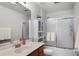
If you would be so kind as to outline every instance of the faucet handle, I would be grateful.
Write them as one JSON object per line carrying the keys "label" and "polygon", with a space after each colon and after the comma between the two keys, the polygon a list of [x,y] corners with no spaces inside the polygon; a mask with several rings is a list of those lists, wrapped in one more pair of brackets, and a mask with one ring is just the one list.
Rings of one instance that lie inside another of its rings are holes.
{"label": "faucet handle", "polygon": [[21,46],[21,44],[15,44],[15,48],[17,48]]}

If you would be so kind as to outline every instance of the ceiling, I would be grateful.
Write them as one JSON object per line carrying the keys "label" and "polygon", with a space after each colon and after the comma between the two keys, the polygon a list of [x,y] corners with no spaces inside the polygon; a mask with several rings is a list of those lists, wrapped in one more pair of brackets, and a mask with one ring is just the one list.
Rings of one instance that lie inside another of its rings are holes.
{"label": "ceiling", "polygon": [[31,11],[20,4],[15,2],[11,3],[13,2],[0,2],[0,6],[1,4],[3,6],[11,9],[21,13],[27,16],[29,16],[31,12],[29,12]]}
{"label": "ceiling", "polygon": [[61,2],[57,3],[53,2],[37,2],[37,4],[45,10],[47,11],[45,12],[55,12],[59,11],[72,9],[74,5],[74,2]]}

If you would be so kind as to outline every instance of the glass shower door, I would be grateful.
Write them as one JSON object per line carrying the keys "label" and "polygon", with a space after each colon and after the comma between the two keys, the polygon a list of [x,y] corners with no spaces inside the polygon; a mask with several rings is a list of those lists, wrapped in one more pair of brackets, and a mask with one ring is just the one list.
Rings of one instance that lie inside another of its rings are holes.
{"label": "glass shower door", "polygon": [[57,23],[57,47],[64,48],[73,48],[73,20],[71,19],[67,19],[63,20],[58,20]]}

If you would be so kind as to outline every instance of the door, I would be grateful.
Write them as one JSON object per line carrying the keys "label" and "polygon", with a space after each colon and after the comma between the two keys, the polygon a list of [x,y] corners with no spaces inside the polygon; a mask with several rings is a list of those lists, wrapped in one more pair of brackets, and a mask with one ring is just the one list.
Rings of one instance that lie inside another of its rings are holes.
{"label": "door", "polygon": [[57,47],[66,48],[73,48],[73,20],[71,19],[66,19],[62,20],[58,20],[57,23]]}

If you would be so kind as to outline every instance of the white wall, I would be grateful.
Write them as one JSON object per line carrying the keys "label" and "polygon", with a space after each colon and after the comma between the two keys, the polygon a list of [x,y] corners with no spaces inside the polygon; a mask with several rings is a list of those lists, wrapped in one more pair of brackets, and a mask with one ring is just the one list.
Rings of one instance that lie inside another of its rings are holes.
{"label": "white wall", "polygon": [[75,27],[75,32],[77,32],[79,27],[79,3],[77,2],[76,2],[73,9],[73,14],[75,18],[74,19],[75,23],[74,21]]}
{"label": "white wall", "polygon": [[44,10],[34,2],[29,2],[25,4],[22,2],[19,3],[21,4],[30,10],[31,10],[31,20],[37,19],[35,18],[38,16],[42,16],[42,19],[45,19],[46,18],[46,14],[45,10]]}
{"label": "white wall", "polygon": [[27,21],[28,20],[26,16],[14,10],[4,7],[0,5],[0,27],[8,27],[12,29],[12,38],[13,40],[20,39],[22,36],[22,23]]}
{"label": "white wall", "polygon": [[46,20],[46,14],[47,14],[45,10],[41,8],[40,14],[42,18],[42,20]]}
{"label": "white wall", "polygon": [[40,15],[40,7],[36,5],[37,4],[30,2],[32,3],[28,3],[27,6],[31,11],[31,18],[32,20],[36,19],[37,16]]}
{"label": "white wall", "polygon": [[76,38],[75,44],[75,48],[79,48],[79,2],[76,2],[73,9],[73,14],[75,18],[74,19],[75,30]]}
{"label": "white wall", "polygon": [[31,10],[31,18],[32,20],[36,19],[37,15],[40,15],[40,7],[36,4],[33,2],[29,2],[25,4],[22,2],[19,3],[21,4],[30,10]]}
{"label": "white wall", "polygon": [[71,16],[73,15],[72,12],[72,10],[60,10],[62,11],[55,12],[51,12],[47,14],[47,17],[54,18],[58,18]]}

